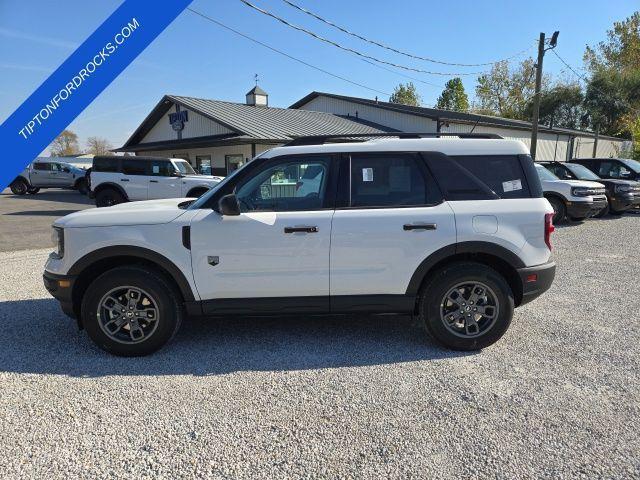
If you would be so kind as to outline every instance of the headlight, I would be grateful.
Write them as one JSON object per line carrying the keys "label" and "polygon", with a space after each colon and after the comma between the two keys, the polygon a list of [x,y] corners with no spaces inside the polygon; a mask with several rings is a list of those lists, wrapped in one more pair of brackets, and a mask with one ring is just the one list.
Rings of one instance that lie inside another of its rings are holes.
{"label": "headlight", "polygon": [[571,194],[574,196],[580,196],[585,197],[591,195],[592,195],[592,191],[593,189],[586,187],[573,187],[571,190]]}
{"label": "headlight", "polygon": [[59,227],[52,227],[52,232],[51,237],[52,243],[55,249],[52,255],[59,259],[63,258],[64,254],[64,229]]}
{"label": "headlight", "polygon": [[615,189],[616,193],[627,193],[631,191],[632,190],[632,186],[628,184],[624,185],[616,185]]}

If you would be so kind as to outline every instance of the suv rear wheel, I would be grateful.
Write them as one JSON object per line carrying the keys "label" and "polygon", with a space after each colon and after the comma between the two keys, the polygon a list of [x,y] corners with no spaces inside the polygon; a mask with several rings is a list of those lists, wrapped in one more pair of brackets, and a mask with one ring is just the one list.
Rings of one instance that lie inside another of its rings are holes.
{"label": "suv rear wheel", "polygon": [[554,224],[558,225],[565,221],[567,212],[566,213],[566,208],[563,201],[555,196],[547,198],[551,205],[554,211],[553,222]]}
{"label": "suv rear wheel", "polygon": [[99,347],[110,353],[121,356],[141,356],[151,354],[163,346],[175,335],[182,321],[183,311],[179,296],[171,285],[161,274],[150,268],[139,266],[132,267],[119,267],[106,272],[95,279],[85,293],[81,307],[82,322],[90,337]]}
{"label": "suv rear wheel", "polygon": [[120,192],[113,188],[106,188],[101,190],[97,193],[95,198],[97,207],[106,207],[122,203],[126,201],[124,197]]}
{"label": "suv rear wheel", "polygon": [[21,179],[16,180],[10,184],[10,189],[13,194],[18,195],[24,195],[28,192],[29,186],[25,180]]}
{"label": "suv rear wheel", "polygon": [[500,339],[510,325],[514,309],[514,300],[512,291],[505,279],[497,272],[486,265],[470,262],[451,264],[436,272],[422,290],[419,301],[419,316],[424,323],[429,334],[440,343],[447,347],[458,350],[478,350],[493,344]]}
{"label": "suv rear wheel", "polygon": [[80,194],[85,195],[89,192],[89,188],[88,183],[86,178],[81,178],[76,182],[75,187],[78,191]]}

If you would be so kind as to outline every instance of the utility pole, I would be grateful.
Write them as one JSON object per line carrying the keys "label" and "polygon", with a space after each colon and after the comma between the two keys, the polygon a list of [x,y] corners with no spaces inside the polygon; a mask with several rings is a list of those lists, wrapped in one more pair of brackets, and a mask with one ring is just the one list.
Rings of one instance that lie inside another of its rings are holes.
{"label": "utility pole", "polygon": [[597,149],[599,137],[600,124],[598,122],[596,125],[594,141],[593,147],[592,158],[596,158],[597,154]]}
{"label": "utility pole", "polygon": [[553,34],[549,43],[549,47],[545,47],[545,32],[540,33],[538,48],[538,54],[536,66],[536,78],[533,111],[531,145],[530,151],[533,159],[535,160],[536,154],[540,106],[541,96],[542,77],[543,67],[543,61],[544,55],[547,50],[555,48],[557,40],[560,31],[555,31]]}

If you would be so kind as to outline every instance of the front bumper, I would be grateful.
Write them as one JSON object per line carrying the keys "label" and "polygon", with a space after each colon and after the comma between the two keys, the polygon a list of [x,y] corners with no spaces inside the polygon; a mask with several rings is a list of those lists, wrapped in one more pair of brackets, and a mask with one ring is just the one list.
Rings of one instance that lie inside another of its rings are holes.
{"label": "front bumper", "polygon": [[553,282],[555,276],[556,266],[555,262],[550,262],[536,266],[522,268],[517,270],[522,284],[522,299],[519,305],[523,305],[533,300],[541,295],[548,290]]}
{"label": "front bumper", "polygon": [[570,217],[579,218],[585,218],[594,216],[605,208],[607,204],[607,200],[605,196],[600,197],[593,197],[593,200],[585,201],[567,201],[567,213]]}
{"label": "front bumper", "polygon": [[618,193],[610,198],[610,205],[612,210],[617,211],[625,211],[632,208],[636,207],[640,205],[640,194],[635,194],[631,192],[627,193]]}
{"label": "front bumper", "polygon": [[59,275],[44,271],[43,278],[44,285],[47,290],[54,298],[58,300],[64,313],[72,318],[77,318],[75,311],[74,313],[72,294],[75,277],[68,275]]}

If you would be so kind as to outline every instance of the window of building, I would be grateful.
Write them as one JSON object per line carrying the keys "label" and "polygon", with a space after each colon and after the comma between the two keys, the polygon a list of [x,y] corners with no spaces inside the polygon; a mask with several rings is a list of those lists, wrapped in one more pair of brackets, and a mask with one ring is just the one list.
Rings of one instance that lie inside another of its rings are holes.
{"label": "window of building", "polygon": [[244,155],[240,154],[234,154],[230,155],[225,155],[226,174],[229,174],[236,170],[245,163]]}
{"label": "window of building", "polygon": [[207,175],[212,175],[211,155],[196,155],[196,169],[200,174]]}
{"label": "window of building", "polygon": [[351,180],[350,191],[350,207],[384,207],[415,206],[436,203],[437,193],[434,185],[427,181],[424,170],[418,165],[419,160],[415,155],[398,154],[390,155],[372,154],[352,155],[350,173]]}

